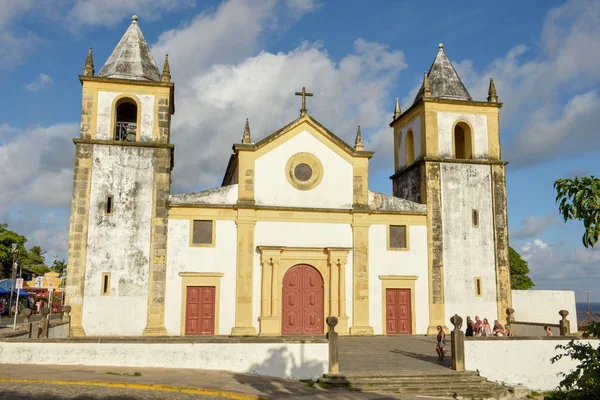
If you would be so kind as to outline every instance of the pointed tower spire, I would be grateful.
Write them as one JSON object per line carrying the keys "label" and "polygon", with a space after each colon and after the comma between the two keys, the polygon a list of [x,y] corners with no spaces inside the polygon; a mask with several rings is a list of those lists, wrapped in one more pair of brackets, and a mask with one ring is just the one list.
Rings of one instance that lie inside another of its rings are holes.
{"label": "pointed tower spire", "polygon": [[168,54],[165,55],[165,60],[163,69],[161,77],[161,81],[166,82],[170,82],[171,80],[170,66],[169,63],[168,58]]}
{"label": "pointed tower spire", "polygon": [[246,117],[246,122],[243,136],[242,140],[242,144],[251,144],[252,142],[250,134],[249,120]]}
{"label": "pointed tower spire", "polygon": [[360,125],[358,125],[358,127],[355,142],[355,150],[358,151],[364,151],[364,147],[363,145],[361,129]]}
{"label": "pointed tower spire", "polygon": [[95,71],[94,70],[93,58],[92,53],[92,48],[90,45],[84,68],[84,76],[93,76]]}
{"label": "pointed tower spire", "polygon": [[431,90],[429,78],[427,72],[424,72],[423,85],[423,98],[431,98],[432,93]]}
{"label": "pointed tower spire", "polygon": [[496,103],[498,102],[498,98],[494,82],[493,78],[490,78],[490,82],[489,87],[487,101],[489,102]]}
{"label": "pointed tower spire", "polygon": [[401,111],[398,98],[396,98],[394,113],[394,119],[398,118],[400,116],[401,112]]}
{"label": "pointed tower spire", "polygon": [[155,62],[154,58],[139,26],[137,15],[134,15],[128,28],[97,76],[104,77],[133,80],[152,81],[161,81],[161,74]]}

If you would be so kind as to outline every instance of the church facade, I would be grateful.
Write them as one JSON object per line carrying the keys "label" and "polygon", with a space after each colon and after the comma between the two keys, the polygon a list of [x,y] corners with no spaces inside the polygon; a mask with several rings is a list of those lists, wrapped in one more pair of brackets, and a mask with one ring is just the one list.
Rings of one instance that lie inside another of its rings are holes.
{"label": "church facade", "polygon": [[253,141],[248,120],[240,143],[235,143],[220,187],[191,193],[170,194],[170,185],[175,153],[169,126],[176,107],[168,60],[160,73],[135,18],[98,75],[94,70],[91,48],[80,80],[83,86],[81,132],[76,144],[73,197],[71,210],[67,301],[72,307],[71,333],[75,336],[204,335],[320,335],[326,331],[325,317],[337,316],[339,334],[362,335],[413,334],[433,333],[455,313],[501,319],[511,304],[504,163],[500,156],[498,113],[500,106],[491,80],[488,101],[473,101],[441,47],[412,106],[402,113],[397,100],[389,135],[394,148],[393,196],[369,190],[369,161],[375,154],[364,147],[359,126],[354,145],[349,145],[307,113],[304,87],[300,117],[259,141]]}

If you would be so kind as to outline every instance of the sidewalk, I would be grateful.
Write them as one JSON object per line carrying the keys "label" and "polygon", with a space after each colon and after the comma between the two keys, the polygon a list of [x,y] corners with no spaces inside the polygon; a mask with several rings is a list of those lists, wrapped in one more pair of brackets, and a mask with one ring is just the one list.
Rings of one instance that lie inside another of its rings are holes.
{"label": "sidewalk", "polygon": [[31,385],[43,383],[50,386],[59,386],[70,395],[78,390],[91,387],[133,389],[140,394],[140,399],[147,397],[142,393],[171,392],[215,398],[245,399],[250,400],[262,398],[275,399],[294,398],[317,399],[391,399],[400,397],[383,396],[378,394],[337,391],[327,391],[317,386],[312,387],[302,382],[222,371],[179,369],[131,368],[100,366],[96,367],[48,365],[15,365],[3,364],[0,368],[0,393],[5,385],[13,385],[17,383],[24,387]]}

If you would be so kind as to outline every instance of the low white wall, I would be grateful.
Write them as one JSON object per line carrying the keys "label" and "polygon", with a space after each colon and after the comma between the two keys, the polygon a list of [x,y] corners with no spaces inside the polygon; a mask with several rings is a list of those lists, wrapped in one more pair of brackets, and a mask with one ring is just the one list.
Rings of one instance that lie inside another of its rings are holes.
{"label": "low white wall", "polygon": [[[465,369],[472,371],[478,370],[481,376],[497,382],[503,382],[510,385],[523,385],[532,390],[554,390],[563,378],[556,374],[568,373],[580,363],[565,357],[553,365],[549,360],[562,351],[554,349],[557,344],[566,344],[571,340],[554,337],[550,338],[529,339],[507,338],[466,339],[464,344],[465,356]],[[593,347],[597,347],[600,341],[596,340],[587,340]]]}
{"label": "low white wall", "polygon": [[223,370],[292,379],[316,379],[328,370],[328,343],[88,343],[62,342],[0,342],[0,364],[50,364],[73,365],[201,369],[210,370]]}
{"label": "low white wall", "polygon": [[563,309],[568,311],[569,315],[567,318],[570,322],[571,333],[577,333],[577,320],[575,295],[573,291],[543,290],[512,290],[512,308],[515,310],[514,315],[515,321],[528,322],[558,324],[561,318],[558,312]]}

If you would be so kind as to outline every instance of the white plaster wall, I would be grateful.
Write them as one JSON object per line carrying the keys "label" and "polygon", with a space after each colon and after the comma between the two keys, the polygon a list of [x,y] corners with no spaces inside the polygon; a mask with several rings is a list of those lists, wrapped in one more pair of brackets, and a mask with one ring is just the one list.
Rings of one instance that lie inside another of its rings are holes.
{"label": "white plaster wall", "polygon": [[575,293],[571,291],[547,290],[512,290],[512,307],[515,311],[514,315],[515,321],[524,322],[546,323],[557,324],[562,319],[558,312],[563,309],[568,311],[569,315],[567,318],[570,322],[571,333],[578,333],[577,322]]}
{"label": "white plaster wall", "polygon": [[[273,222],[259,222],[255,225],[255,246],[315,247],[352,247],[352,227],[348,224]],[[254,326],[258,329],[258,319],[260,315],[261,298],[261,282],[262,268],[260,264],[260,254],[256,252],[254,260],[253,289],[253,318]],[[348,263],[346,267],[346,310],[350,322],[352,311],[352,250],[348,256]],[[310,264],[310,259],[305,263]]]}
{"label": "white plaster wall", "polygon": [[[560,350],[556,350],[555,346],[559,344],[566,345],[570,339],[563,339],[555,337],[551,339],[523,340],[495,340],[491,337],[484,340],[465,340],[464,346],[465,354],[465,369],[472,371],[478,370],[480,375],[494,381],[503,382],[509,385],[523,385],[532,390],[554,390],[562,379],[559,373],[568,373],[578,365],[579,361],[573,361],[566,356],[553,365],[550,360],[553,356],[560,354]],[[591,344],[595,349],[599,344],[599,340],[580,340]]]}
{"label": "white plaster wall", "polygon": [[[96,139],[103,140],[113,140],[113,124],[111,117],[112,106],[115,98],[124,93],[99,91],[98,94],[97,123],[96,130]],[[154,121],[154,109],[155,95],[130,95],[138,99],[141,105],[141,114],[140,129],[141,141],[151,141],[152,137]]]}
{"label": "white plaster wall", "polygon": [[[453,314],[458,314],[466,320],[466,316],[487,318],[491,324],[497,317],[495,259],[490,166],[448,163],[441,165],[441,182],[444,278],[445,310],[447,321]],[[482,296],[476,296],[475,289],[475,277],[482,277]],[[479,227],[472,227],[472,209],[479,210]]]}
{"label": "white plaster wall", "polygon": [[421,132],[421,117],[419,114],[415,119],[405,126],[400,132],[401,136],[399,157],[400,163],[400,167],[406,166],[406,155],[405,151],[406,147],[406,135],[409,130],[412,130],[413,134],[414,148],[414,156],[415,160],[422,156],[421,151],[421,138],[420,140]]}
{"label": "white plaster wall", "polygon": [[[150,240],[151,234],[153,169],[152,160],[153,150],[146,148],[94,145],[91,182],[90,203],[83,305],[83,327],[87,335],[141,335],[146,325]],[[110,296],[101,296],[101,282],[103,273],[110,273]],[[105,195],[114,195],[113,215],[104,216]]]}
{"label": "white plaster wall", "polygon": [[382,282],[379,278],[380,275],[419,276],[415,283],[415,313],[412,317],[416,323],[416,331],[412,334],[426,334],[429,323],[428,276],[427,227],[423,226],[409,226],[409,238],[410,251],[387,251],[387,225],[371,225],[369,230],[369,318],[375,334],[385,334],[385,327],[383,323],[383,314],[386,306],[382,302]]}
{"label": "white plaster wall", "polygon": [[186,321],[181,321],[182,303],[182,279],[179,275],[180,272],[215,272],[224,274],[221,279],[220,298],[215,300],[219,302],[219,325],[214,334],[229,335],[235,323],[235,318],[236,278],[237,231],[235,221],[227,221],[217,220],[215,224],[215,247],[189,247],[190,221],[184,220],[170,219],[168,229],[167,278],[165,305],[165,325],[168,335],[181,335],[181,325]]}
{"label": "white plaster wall", "polygon": [[453,157],[453,126],[456,121],[466,121],[473,127],[474,158],[480,158],[488,156],[488,143],[487,120],[487,116],[480,114],[466,114],[456,113],[438,112],[438,144],[440,157]]}
{"label": "white plaster wall", "polygon": [[84,343],[62,342],[51,343],[37,342],[0,342],[0,364],[48,364],[133,367],[176,368],[213,370],[223,370],[292,379],[316,379],[328,370],[328,343],[98,343],[90,342]]}
{"label": "white plaster wall", "polygon": [[[351,208],[353,201],[353,166],[307,131],[304,131],[257,159],[255,163],[255,199],[257,204],[264,205],[328,208]],[[323,177],[321,183],[315,188],[305,191],[297,189],[290,184],[286,177],[286,164],[294,154],[304,152],[312,154],[319,159],[323,167]]]}

